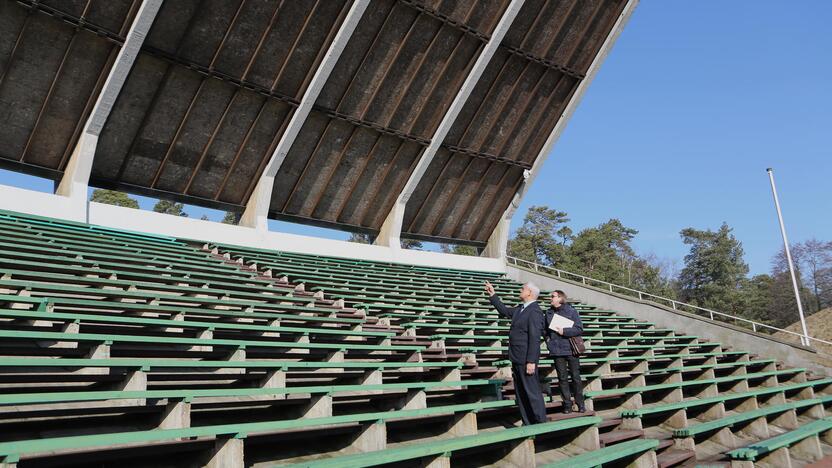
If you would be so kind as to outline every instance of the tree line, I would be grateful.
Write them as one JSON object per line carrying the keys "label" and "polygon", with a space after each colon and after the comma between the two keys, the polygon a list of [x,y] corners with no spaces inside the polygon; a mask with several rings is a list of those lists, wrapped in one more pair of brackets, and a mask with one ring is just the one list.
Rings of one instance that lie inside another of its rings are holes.
{"label": "tree line", "polygon": [[[748,276],[749,268],[745,261],[742,244],[734,235],[729,225],[724,222],[717,230],[689,228],[680,230],[681,241],[689,248],[680,267],[652,255],[638,255],[631,244],[638,231],[615,218],[576,233],[570,228],[568,214],[545,206],[532,206],[509,243],[508,251],[511,256],[564,270],[660,296],[743,317],[782,328],[798,320],[796,301],[790,279],[785,253],[782,249],[772,259],[770,273]],[[802,305],[807,315],[832,305],[832,242],[811,239],[790,245],[797,273]]]}

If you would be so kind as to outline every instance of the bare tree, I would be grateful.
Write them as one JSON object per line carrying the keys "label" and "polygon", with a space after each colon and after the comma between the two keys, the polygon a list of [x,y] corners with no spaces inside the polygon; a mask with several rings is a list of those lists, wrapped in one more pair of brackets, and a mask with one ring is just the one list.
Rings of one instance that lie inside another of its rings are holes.
{"label": "bare tree", "polygon": [[800,252],[800,261],[806,276],[806,286],[812,291],[815,302],[815,311],[822,309],[830,304],[830,297],[832,293],[829,289],[832,284],[832,242],[825,242],[812,238],[798,245]]}
{"label": "bare tree", "polygon": [[[811,300],[807,300],[805,304],[809,312],[812,313],[832,305],[832,242],[825,242],[813,239],[791,245],[790,249],[800,289],[806,288],[810,292]],[[784,249],[781,248],[777,255],[772,259],[772,275],[788,274],[788,264]]]}

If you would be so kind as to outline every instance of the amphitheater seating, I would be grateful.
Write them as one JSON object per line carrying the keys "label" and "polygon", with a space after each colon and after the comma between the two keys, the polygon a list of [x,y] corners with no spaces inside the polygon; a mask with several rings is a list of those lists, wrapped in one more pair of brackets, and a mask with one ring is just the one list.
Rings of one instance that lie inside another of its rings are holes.
{"label": "amphitheater seating", "polygon": [[576,304],[584,322],[589,353],[580,361],[590,413],[565,416],[553,386],[554,362],[543,353],[540,368],[551,423],[519,428],[507,358],[508,320],[497,315],[482,292],[483,280],[489,280],[505,298],[515,297],[520,285],[497,274],[364,261],[197,242],[0,212],[0,453],[0,465],[179,465],[240,466],[246,464],[305,466],[365,466],[432,463],[468,466],[471,460],[526,466],[672,466],[694,461],[726,464],[819,459],[829,432],[826,410],[832,405],[832,379],[816,377],[799,368],[785,368],[773,360],[582,303]]}

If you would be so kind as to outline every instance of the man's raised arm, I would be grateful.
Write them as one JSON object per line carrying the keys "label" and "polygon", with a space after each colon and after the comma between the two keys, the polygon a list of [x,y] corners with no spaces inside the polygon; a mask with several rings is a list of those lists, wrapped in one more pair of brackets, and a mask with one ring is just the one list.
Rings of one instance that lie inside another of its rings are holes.
{"label": "man's raised arm", "polygon": [[489,300],[493,307],[497,310],[499,314],[507,318],[511,318],[514,310],[504,305],[500,299],[496,294],[493,286],[490,282],[486,281],[485,284],[485,291],[489,296]]}

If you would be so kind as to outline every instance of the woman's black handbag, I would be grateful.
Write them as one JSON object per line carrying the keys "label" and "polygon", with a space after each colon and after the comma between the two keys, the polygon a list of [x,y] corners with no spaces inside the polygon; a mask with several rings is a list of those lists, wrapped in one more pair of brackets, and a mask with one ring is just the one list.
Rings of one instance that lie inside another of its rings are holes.
{"label": "woman's black handbag", "polygon": [[583,338],[579,336],[569,337],[570,346],[572,351],[573,356],[580,356],[586,352],[586,349]]}

